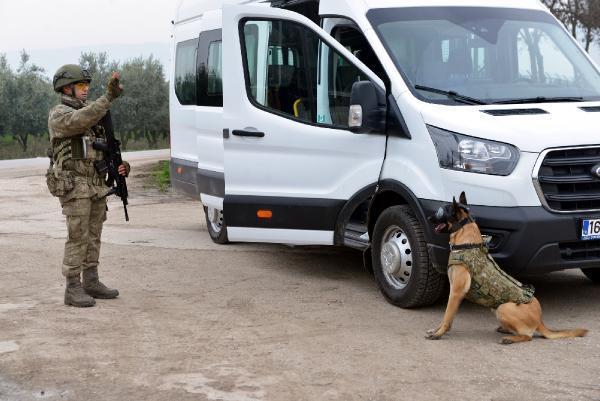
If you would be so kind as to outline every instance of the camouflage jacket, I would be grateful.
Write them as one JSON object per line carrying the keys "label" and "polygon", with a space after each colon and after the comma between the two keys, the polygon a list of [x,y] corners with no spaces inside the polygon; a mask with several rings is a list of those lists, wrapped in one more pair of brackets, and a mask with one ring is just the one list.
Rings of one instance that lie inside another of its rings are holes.
{"label": "camouflage jacket", "polygon": [[[104,197],[109,189],[104,182],[104,177],[99,176],[94,167],[94,162],[103,158],[102,152],[96,151],[91,147],[91,143],[97,138],[103,138],[103,128],[97,125],[99,121],[110,108],[110,102],[106,96],[102,96],[93,102],[83,102],[70,96],[62,95],[60,104],[50,110],[48,122],[50,140],[54,155],[55,168],[60,168],[71,174],[74,184],[73,189],[60,199],[61,203],[76,198]],[[57,153],[67,147],[60,155],[62,161],[58,164]]]}
{"label": "camouflage jacket", "polygon": [[512,302],[519,304],[530,303],[534,295],[534,291],[533,287],[523,285],[518,281],[503,271],[489,254],[487,248],[481,247],[480,248],[460,250],[454,250],[450,252],[448,266],[457,265],[463,265],[467,267],[471,276],[471,285],[469,291],[465,297],[469,300],[483,306],[495,309],[503,303]]}

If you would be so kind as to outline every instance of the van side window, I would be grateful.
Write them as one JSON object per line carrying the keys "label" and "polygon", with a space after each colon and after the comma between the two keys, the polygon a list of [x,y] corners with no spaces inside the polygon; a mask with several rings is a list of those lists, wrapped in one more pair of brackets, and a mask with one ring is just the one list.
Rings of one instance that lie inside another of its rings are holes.
{"label": "van side window", "polygon": [[386,81],[386,76],[383,67],[374,51],[364,35],[355,26],[349,25],[341,25],[334,28],[331,35],[350,52],[368,67],[383,80]]}
{"label": "van side window", "polygon": [[196,58],[198,43],[198,39],[191,39],[177,44],[176,50],[175,71],[175,93],[181,105],[195,105],[197,100],[196,91]]}
{"label": "van side window", "polygon": [[223,92],[222,85],[222,41],[212,42],[209,47],[208,66],[208,77],[207,94],[210,96],[221,95],[221,106],[222,104],[222,96]]}
{"label": "van side window", "polygon": [[257,100],[259,103],[264,105],[264,100],[263,95],[259,97],[257,83],[258,79],[257,70],[258,60],[257,62],[258,52],[258,24],[245,24],[244,29],[244,42],[246,61],[246,69],[249,89],[253,98]]}
{"label": "van side window", "polygon": [[[342,125],[347,124],[352,87],[353,83],[361,79],[361,74],[359,70],[336,54],[333,54],[330,59],[329,68],[329,98],[331,109],[330,118],[333,125]],[[350,52],[381,78],[385,80],[386,75],[380,62],[364,35],[354,26],[349,24],[335,27],[332,32],[332,36]]]}
{"label": "van side window", "polygon": [[366,76],[345,58],[321,40],[317,34],[308,28],[294,22],[278,20],[249,20],[244,22],[242,42],[244,49],[244,62],[248,95],[257,106],[271,112],[308,123],[347,128],[351,88],[354,82],[365,80]]}
{"label": "van side window", "polygon": [[315,94],[316,88],[316,72],[318,56],[319,40],[317,36],[308,32],[300,25],[283,21],[246,21],[243,32],[245,48],[245,63],[248,91],[255,102],[269,110],[305,121],[316,122]]}
{"label": "van side window", "polygon": [[331,52],[328,64],[328,81],[327,92],[329,108],[329,113],[326,112],[320,115],[320,122],[330,123],[339,126],[348,126],[349,110],[353,83],[366,80],[366,76],[356,67],[345,58],[341,56],[336,52]]}
{"label": "van side window", "polygon": [[202,106],[223,107],[222,72],[222,31],[219,29],[210,31],[202,32],[199,39],[198,54],[197,61],[198,65],[197,72],[197,89],[198,105]]}

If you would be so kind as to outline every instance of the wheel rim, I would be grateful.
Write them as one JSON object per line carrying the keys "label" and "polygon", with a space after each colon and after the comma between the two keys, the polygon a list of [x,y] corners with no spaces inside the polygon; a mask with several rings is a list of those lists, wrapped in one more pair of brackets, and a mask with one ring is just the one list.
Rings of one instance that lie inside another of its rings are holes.
{"label": "wheel rim", "polygon": [[211,226],[212,230],[216,233],[220,233],[222,229],[223,225],[223,213],[222,211],[212,207],[208,207],[207,210],[207,215],[209,223]]}
{"label": "wheel rim", "polygon": [[403,289],[408,285],[412,272],[413,263],[412,256],[412,246],[405,232],[399,226],[389,226],[384,233],[380,255],[381,264],[385,279],[392,286],[397,289]]}

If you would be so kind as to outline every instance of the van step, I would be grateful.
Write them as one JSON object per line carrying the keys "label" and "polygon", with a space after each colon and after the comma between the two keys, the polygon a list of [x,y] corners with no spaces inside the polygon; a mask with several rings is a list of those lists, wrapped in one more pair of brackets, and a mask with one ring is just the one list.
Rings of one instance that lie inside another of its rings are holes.
{"label": "van step", "polygon": [[356,249],[363,250],[367,249],[370,245],[370,241],[368,237],[368,230],[366,224],[360,224],[350,223],[346,226],[346,230],[344,236],[344,245],[348,247]]}

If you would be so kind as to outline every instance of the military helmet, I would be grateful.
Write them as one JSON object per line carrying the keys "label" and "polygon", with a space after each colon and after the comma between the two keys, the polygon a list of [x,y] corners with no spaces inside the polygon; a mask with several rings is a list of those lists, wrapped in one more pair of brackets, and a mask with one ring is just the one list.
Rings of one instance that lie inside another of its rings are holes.
{"label": "military helmet", "polygon": [[84,69],[77,65],[73,64],[67,64],[59,68],[56,72],[53,79],[53,87],[56,92],[61,92],[62,88],[68,85],[79,82],[86,82],[91,83],[92,77],[88,70]]}

